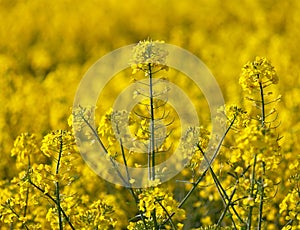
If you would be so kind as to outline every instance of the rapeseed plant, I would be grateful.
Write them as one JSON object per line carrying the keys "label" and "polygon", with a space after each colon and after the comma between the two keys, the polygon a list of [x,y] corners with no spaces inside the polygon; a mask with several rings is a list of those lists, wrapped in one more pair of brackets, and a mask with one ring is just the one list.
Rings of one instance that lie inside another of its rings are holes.
{"label": "rapeseed plant", "polygon": [[[246,0],[240,5],[208,0],[201,1],[201,7],[197,2],[189,0],[174,3],[152,0],[138,3],[134,0],[128,0],[125,5],[119,1],[71,1],[66,0],[47,2],[9,1],[3,0],[0,7],[0,16],[2,23],[0,31],[0,105],[0,153],[0,229],[151,229],[155,228],[178,229],[299,229],[299,129],[299,66],[298,43],[299,1],[266,1]],[[195,86],[179,73],[165,65],[168,53],[160,49],[162,42],[153,40],[141,41],[134,52],[140,50],[130,60],[133,68],[124,72],[101,99],[95,115],[92,108],[80,108],[71,115],[68,126],[66,121],[76,88],[82,75],[95,60],[111,50],[138,40],[149,35],[154,36],[187,49],[203,59],[217,77],[227,102],[225,107],[220,110],[220,122],[227,123],[228,129],[223,141],[217,144],[218,154],[212,165],[205,157],[208,139],[213,138],[203,95],[198,94]],[[107,183],[97,177],[86,165],[76,148],[73,133],[83,129],[89,147],[94,145],[95,136],[99,137],[107,151],[107,158],[132,167],[145,167],[149,164],[156,167],[149,171],[149,188],[141,189],[130,188],[136,183],[136,178],[123,174],[128,190]],[[173,108],[167,104],[168,89],[166,85],[168,80],[178,84],[190,97],[197,107],[201,127],[192,127],[183,135],[181,145],[177,142],[180,137],[178,117]],[[131,111],[118,111],[108,110],[111,106],[111,98],[130,83],[130,72],[137,91],[132,96],[144,99]],[[188,160],[185,169],[173,180],[162,184],[160,179],[172,168],[160,168],[158,164],[171,156],[173,150],[178,147]],[[150,68],[152,74],[154,122],[151,122],[149,92]],[[198,171],[199,163],[207,161],[208,168],[203,171]],[[245,63],[240,79],[241,91],[238,85],[239,66]],[[96,116],[95,130],[87,127]],[[256,54],[268,57],[258,57],[251,60]],[[157,90],[164,96],[154,95]],[[125,124],[129,126],[129,130],[124,130]]]}

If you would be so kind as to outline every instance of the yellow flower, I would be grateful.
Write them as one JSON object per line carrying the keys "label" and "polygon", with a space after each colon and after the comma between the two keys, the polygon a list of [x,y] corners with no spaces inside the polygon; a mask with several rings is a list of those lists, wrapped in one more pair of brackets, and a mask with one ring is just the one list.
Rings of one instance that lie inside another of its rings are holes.
{"label": "yellow flower", "polygon": [[[167,217],[167,216],[173,212],[179,213],[181,213],[177,216],[183,219],[185,218],[185,214],[183,210],[182,210],[177,207],[178,205],[177,201],[173,198],[173,195],[166,190],[166,189],[158,187],[151,187],[149,188],[144,190],[139,196],[140,201],[139,203],[139,207],[140,211],[145,212],[145,216],[151,219],[151,215],[154,210],[156,211],[156,216],[160,218],[162,220]],[[168,215],[166,212],[167,209]]]}
{"label": "yellow flower", "polygon": [[141,41],[134,47],[131,61],[130,62],[132,70],[132,74],[136,74],[139,70],[146,71],[148,70],[148,65],[151,65],[151,67],[159,67],[162,69],[168,69],[167,65],[166,64],[166,58],[168,54],[168,53],[163,47],[161,44],[164,44],[164,41],[153,41],[149,39],[147,40]]}
{"label": "yellow flower", "polygon": [[251,94],[252,90],[259,89],[260,85],[266,86],[270,84],[277,84],[278,82],[278,77],[276,72],[270,61],[268,60],[264,57],[256,57],[255,60],[244,65],[242,69],[242,73],[240,77],[239,81],[244,91],[248,90],[249,94],[250,92]]}
{"label": "yellow flower", "polygon": [[28,167],[29,159],[30,155],[37,154],[38,152],[38,148],[37,139],[36,135],[27,133],[22,133],[21,135],[17,137],[14,143],[14,146],[11,151],[11,156],[16,156],[16,165],[19,169]]}
{"label": "yellow flower", "polygon": [[73,136],[70,131],[61,130],[57,130],[48,134],[43,138],[42,142],[41,151],[48,157],[52,156],[57,157],[56,155],[60,152],[61,152],[61,154],[66,156],[69,155],[75,151],[75,141]]}
{"label": "yellow flower", "polygon": [[197,168],[203,159],[202,153],[200,151],[196,151],[196,147],[198,143],[204,152],[208,145],[209,141],[210,133],[208,130],[201,126],[202,127],[190,127],[186,132],[184,136],[182,137],[180,145],[180,149],[183,153],[185,158],[189,160],[189,162],[185,166],[193,169]]}

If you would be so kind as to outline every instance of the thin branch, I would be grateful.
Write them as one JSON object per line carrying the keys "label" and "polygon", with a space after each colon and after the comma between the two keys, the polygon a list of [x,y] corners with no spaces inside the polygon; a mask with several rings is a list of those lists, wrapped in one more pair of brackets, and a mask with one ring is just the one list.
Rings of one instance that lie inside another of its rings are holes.
{"label": "thin branch", "polygon": [[[232,214],[230,213],[229,206],[231,206],[234,211],[237,215],[237,216],[241,222],[242,220],[242,218],[238,215],[236,210],[231,202],[234,194],[236,190],[236,187],[229,198],[227,194],[227,193],[218,179],[211,166],[210,164],[209,168],[213,178],[215,184],[216,184],[218,191],[221,196],[225,209],[219,220],[217,224],[218,228],[220,226],[221,222],[225,215],[227,211],[229,212],[230,216],[230,218],[233,224],[235,229],[236,229],[236,225],[232,217]],[[198,142],[197,146],[200,151],[207,162],[208,162],[208,160],[203,150],[199,144]],[[228,200],[228,203],[226,203],[226,200]],[[238,184],[238,179],[237,182]]]}
{"label": "thin branch", "polygon": [[166,214],[173,229],[176,230],[177,230],[177,229],[172,219],[172,218],[167,210],[157,198],[156,200],[158,203],[162,208]]}
{"label": "thin branch", "polygon": [[150,125],[150,129],[151,133],[150,140],[150,147],[148,155],[149,156],[148,159],[149,169],[149,178],[151,180],[155,180],[155,138],[154,133],[155,125],[154,123],[155,119],[154,115],[153,92],[153,84],[152,86],[153,79],[152,72],[151,63],[148,64],[149,81],[149,85],[150,103],[150,118],[151,116]]}
{"label": "thin branch", "polygon": [[[51,196],[48,192],[45,192],[45,190],[41,188],[29,179],[29,183],[35,188],[45,195],[47,197],[56,205],[58,205],[56,199]],[[75,230],[75,228],[71,222],[69,218],[65,212],[62,208],[60,205],[60,207],[61,211],[64,217],[71,228],[73,230]]]}
{"label": "thin branch", "polygon": [[[236,119],[236,117],[235,115],[230,124],[223,135],[215,151],[211,160],[210,161],[208,166],[198,178],[194,184],[193,182],[193,186],[181,201],[178,206],[178,208],[181,208],[194,191],[198,185],[202,180],[205,176],[211,165],[218,153],[226,136],[233,125]],[[175,216],[175,212],[174,212],[170,215],[171,218],[174,214]],[[168,219],[164,221],[164,225],[168,220],[170,219]]]}
{"label": "thin branch", "polygon": [[[254,199],[254,192],[255,180],[255,176],[256,170],[255,170],[257,158],[257,154],[255,154],[254,157],[254,161],[252,169],[251,183],[250,192],[250,198],[253,199]],[[249,209],[247,223],[247,230],[251,230],[252,220],[252,218],[253,206],[250,206]]]}
{"label": "thin branch", "polygon": [[[61,212],[60,195],[60,188],[59,183],[57,180],[55,184],[56,186],[56,202],[58,214],[59,225],[59,229],[62,230],[63,230],[63,225]],[[56,168],[55,172],[56,176],[59,174],[60,161],[62,156],[63,144],[62,136],[62,132],[61,130],[60,141],[60,146],[58,156]]]}
{"label": "thin branch", "polygon": [[[261,178],[260,187],[260,195],[259,212],[258,225],[258,229],[261,229],[261,227],[263,219],[262,214],[263,216],[263,211],[264,195],[264,180],[265,179]],[[265,173],[265,164],[263,161],[262,164],[263,176]]]}

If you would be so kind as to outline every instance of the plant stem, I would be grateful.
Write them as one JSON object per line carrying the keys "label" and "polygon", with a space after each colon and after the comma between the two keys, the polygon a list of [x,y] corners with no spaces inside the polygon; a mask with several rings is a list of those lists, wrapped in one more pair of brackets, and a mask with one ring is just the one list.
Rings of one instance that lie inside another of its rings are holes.
{"label": "plant stem", "polygon": [[[29,195],[29,188],[27,184],[26,187],[27,185],[26,191],[25,204],[24,208],[23,217],[26,217],[28,205]],[[31,167],[30,155],[28,153],[28,164],[27,169],[27,173],[28,175]]]}
{"label": "plant stem", "polygon": [[[262,221],[263,210],[264,196],[264,177],[263,179],[265,172],[265,164],[266,163],[262,162],[262,168],[263,172],[262,176],[260,180],[260,195],[259,212],[258,225],[258,229],[261,229]],[[265,127],[265,117],[266,119],[265,112],[265,102],[264,97],[263,86],[261,82],[259,82],[260,91],[261,101],[261,107],[262,119],[261,117],[262,126],[263,130]],[[265,132],[262,133],[265,135]]]}
{"label": "plant stem", "polygon": [[[263,201],[264,193],[264,180],[265,179],[261,178],[260,189],[260,197],[259,212],[258,225],[258,229],[261,229],[262,221],[263,217],[262,219],[263,211],[263,207],[264,199]],[[266,163],[262,162],[262,166],[263,174],[264,176],[265,170],[265,164]]]}
{"label": "plant stem", "polygon": [[[130,181],[130,176],[128,168],[127,160],[126,159],[125,152],[123,144],[123,141],[121,137],[119,140],[121,151],[124,164],[126,169],[126,173],[128,182],[128,184],[130,184],[129,179]],[[117,124],[117,131],[119,135],[120,133],[119,128]]]}
{"label": "plant stem", "polygon": [[265,125],[265,103],[264,98],[263,87],[261,82],[259,82],[260,91],[261,101],[261,114],[262,118],[261,116],[262,127],[266,126]]}
{"label": "plant stem", "polygon": [[[123,144],[122,138],[120,138],[120,144],[122,155],[123,161],[126,168],[126,171],[128,183],[130,192],[132,195],[135,201],[135,202],[137,206],[139,202],[138,198],[135,193],[130,183],[129,182],[130,178],[129,169],[128,171],[128,166],[125,154],[125,152]],[[147,225],[143,214],[139,209],[139,213],[140,215],[145,228],[147,228]],[[119,135],[120,133],[119,128],[117,125],[117,131]]]}
{"label": "plant stem", "polygon": [[[104,151],[107,156],[108,152],[103,143],[99,137],[96,130],[93,127],[83,115],[81,115],[81,117],[86,125],[88,126],[93,133],[93,134],[95,137],[97,141],[101,146]],[[112,158],[111,156],[110,158],[110,162],[111,162],[113,166],[116,170],[118,174],[118,175],[126,186],[126,187],[130,187],[130,185],[125,179],[122,175],[115,162]]]}
{"label": "plant stem", "polygon": [[[234,229],[236,229],[236,225],[232,217],[232,215],[229,209],[229,207],[232,207],[236,214],[236,211],[234,207],[231,202],[236,191],[236,189],[235,187],[232,193],[229,198],[225,190],[214,172],[204,152],[199,143],[198,142],[197,146],[206,161],[209,165],[209,168],[213,178],[215,184],[222,199],[225,209],[222,214],[217,223],[217,227],[220,227],[222,221],[225,216],[226,212],[228,211],[230,215],[230,218],[234,227]],[[229,202],[227,203],[226,204],[226,199]],[[238,216],[240,220],[241,220],[239,216]]]}
{"label": "plant stem", "polygon": [[154,228],[155,230],[159,230],[159,227],[157,222],[156,213],[156,209],[154,209],[152,213],[153,220],[154,224]]}
{"label": "plant stem", "polygon": [[[254,193],[255,177],[255,172],[256,174],[255,170],[257,158],[257,154],[255,154],[254,157],[254,161],[252,171],[251,181],[250,196],[251,199],[254,199]],[[253,206],[250,206],[248,215],[247,226],[247,230],[250,230],[251,229],[252,219]]]}
{"label": "plant stem", "polygon": [[[37,185],[34,183],[29,179],[29,183],[35,188],[37,189],[47,197],[55,204],[57,205],[57,203],[56,199],[52,197],[49,193],[45,192],[45,190],[41,188]],[[64,217],[72,230],[75,230],[75,228],[71,222],[69,218],[62,208],[60,206],[60,209]]]}
{"label": "plant stem", "polygon": [[155,137],[154,133],[155,129],[155,123],[154,125],[155,120],[154,113],[153,86],[153,80],[151,63],[148,63],[149,85],[150,113],[150,147],[148,155],[148,164],[150,172],[150,180],[155,180]]}
{"label": "plant stem", "polygon": [[173,221],[172,222],[172,217],[170,215],[167,210],[159,200],[156,200],[158,203],[162,208],[166,214],[169,220],[171,225],[174,230],[178,230],[177,229]]}
{"label": "plant stem", "polygon": [[234,118],[231,122],[229,126],[223,135],[216,149],[214,155],[213,153],[213,158],[208,162],[208,166],[203,173],[197,180],[193,185],[193,186],[188,193],[183,199],[179,205],[178,208],[179,208],[183,205],[194,190],[195,189],[206,174],[212,163],[212,162],[215,158],[220,149],[225,138],[225,137],[231,128],[236,118],[235,116]]}
{"label": "plant stem", "polygon": [[[112,164],[115,168],[118,174],[118,175],[126,186],[127,189],[128,187],[131,193],[134,198],[136,204],[140,203],[139,202],[138,198],[135,193],[130,183],[128,183],[122,175],[120,171],[117,167],[111,156],[110,159],[110,160]],[[97,133],[97,132],[83,115],[81,117],[85,123],[93,133],[97,141],[105,152],[105,154],[108,154],[108,152],[100,138]],[[123,145],[121,143],[121,149],[123,157],[124,163],[126,165],[127,177],[129,178],[130,175],[129,174],[127,166],[127,162],[125,156]],[[141,216],[141,218],[145,227],[146,230],[147,226],[143,213],[139,210],[139,212]]]}
{"label": "plant stem", "polygon": [[224,202],[225,208],[217,223],[217,227],[220,227],[223,219],[224,219],[226,212],[228,211],[230,215],[230,218],[234,227],[234,229],[238,229],[236,227],[236,225],[232,217],[232,214],[230,212],[229,207],[234,207],[231,203],[234,195],[236,191],[236,188],[234,188],[234,189],[228,200],[228,201],[227,205],[225,200]]}
{"label": "plant stem", "polygon": [[[9,203],[8,206],[7,206],[15,216],[16,216],[19,220],[20,216],[10,205]],[[29,230],[28,226],[27,226],[25,222],[23,225],[22,223],[22,227],[23,227],[27,230]],[[13,221],[10,225],[10,229],[14,229]],[[3,203],[2,206],[4,206]]]}
{"label": "plant stem", "polygon": [[[60,189],[59,182],[57,181],[55,182],[56,188],[56,202],[58,214],[59,225],[59,229],[62,230],[63,230],[62,216],[61,213],[60,195]],[[59,173],[60,162],[62,155],[63,145],[62,136],[62,132],[61,130],[60,143],[60,148],[59,150],[57,162],[55,174],[56,174],[56,177]]]}
{"label": "plant stem", "polygon": [[[213,161],[217,155],[219,151],[226,136],[234,123],[236,119],[236,116],[235,116],[226,130],[221,139],[215,151],[211,160],[209,161],[208,166],[198,178],[194,184],[193,182],[193,186],[185,196],[182,200],[177,207],[180,208],[181,208],[193,192],[196,188],[198,185],[202,180],[206,174]],[[170,218],[175,215],[175,212],[173,212],[170,216]],[[165,224],[168,220],[169,222],[169,217],[167,220],[165,220],[163,224]]]}

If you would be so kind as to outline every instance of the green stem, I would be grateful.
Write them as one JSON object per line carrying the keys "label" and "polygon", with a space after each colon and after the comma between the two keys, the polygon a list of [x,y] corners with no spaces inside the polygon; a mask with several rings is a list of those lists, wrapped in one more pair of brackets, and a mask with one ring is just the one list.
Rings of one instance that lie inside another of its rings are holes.
{"label": "green stem", "polygon": [[[103,143],[99,137],[96,130],[95,130],[85,117],[82,115],[81,117],[86,125],[88,126],[93,133],[93,134],[95,137],[97,141],[101,146],[103,150],[104,150],[106,155],[108,155],[108,152]],[[126,187],[130,187],[130,185],[125,179],[122,175],[120,171],[117,166],[117,165],[112,157],[110,157],[110,161],[115,169],[116,169],[118,175],[123,182],[126,186]]]}
{"label": "green stem", "polygon": [[151,62],[150,64],[149,62],[148,67],[149,73],[148,71],[149,77],[149,87],[150,107],[150,147],[148,155],[148,164],[150,172],[150,180],[155,180],[155,137],[154,132],[155,126],[154,121],[155,123],[154,110],[153,90],[153,80]]}
{"label": "green stem", "polygon": [[[263,210],[263,206],[264,200],[263,201],[264,191],[264,178],[263,180],[265,169],[265,164],[266,163],[262,162],[262,166],[263,174],[261,179],[260,188],[260,195],[259,212],[258,225],[258,229],[261,229],[262,221]],[[261,101],[261,110],[262,116],[261,120],[262,128],[265,128],[265,118],[266,120],[265,111],[265,102],[264,97],[263,86],[261,82],[259,82],[260,91]],[[265,135],[265,132],[264,133]]]}
{"label": "green stem", "polygon": [[[122,138],[120,138],[120,144],[122,155],[123,161],[126,168],[127,179],[128,181],[129,189],[135,201],[135,202],[137,206],[139,202],[138,198],[135,193],[130,183],[129,182],[130,178],[129,169],[128,171],[128,166],[125,154],[125,152],[123,144]],[[147,224],[146,223],[145,218],[142,212],[139,209],[139,213],[143,222],[145,228],[147,228]],[[120,134],[118,125],[117,127],[117,131],[119,135]]]}
{"label": "green stem", "polygon": [[[260,186],[260,197],[259,212],[258,225],[258,229],[261,229],[262,221],[263,217],[262,219],[263,211],[263,207],[264,199],[263,201],[264,193],[264,180],[262,176]],[[265,170],[265,164],[266,163],[262,162],[262,166],[263,174],[264,176]]]}
{"label": "green stem", "polygon": [[261,114],[262,118],[261,116],[262,127],[266,126],[265,125],[265,103],[264,98],[263,87],[261,82],[259,82],[260,91],[261,101]]}
{"label": "green stem", "polygon": [[[48,198],[56,205],[58,205],[56,199],[52,197],[49,193],[45,192],[45,190],[41,188],[37,185],[34,183],[29,179],[29,183],[35,188],[45,195]],[[71,222],[69,218],[60,205],[60,209],[64,217],[72,230],[75,230],[75,228]]]}
{"label": "green stem", "polygon": [[[99,137],[97,132],[89,122],[84,116],[84,115],[81,114],[81,117],[86,125],[88,126],[93,133],[93,134],[97,140],[97,141],[101,146],[102,148],[105,152],[105,154],[108,154],[108,152],[103,143]],[[83,109],[80,105],[79,107],[82,109]]]}
{"label": "green stem", "polygon": [[236,191],[236,188],[234,188],[234,189],[228,200],[228,201],[227,205],[226,202],[224,202],[225,208],[217,223],[217,227],[220,227],[223,219],[224,219],[226,212],[228,211],[230,215],[230,218],[234,227],[234,229],[237,229],[236,225],[232,217],[232,214],[230,212],[229,207],[234,207],[231,203],[234,195]]}
{"label": "green stem", "polygon": [[[29,188],[27,184],[26,187],[27,185],[26,191],[25,204],[24,208],[23,217],[25,217],[27,213],[28,204],[29,196]],[[31,165],[30,156],[28,153],[28,162],[27,173],[28,175],[31,168]]]}
{"label": "green stem", "polygon": [[[251,181],[250,196],[251,199],[255,199],[254,196],[255,177],[255,172],[256,174],[255,170],[257,158],[257,156],[255,153],[254,157],[254,161],[252,171]],[[252,222],[252,218],[253,206],[250,206],[248,214],[247,226],[247,230],[250,230],[251,228]]]}
{"label": "green stem", "polygon": [[[202,180],[206,174],[213,161],[217,155],[219,151],[226,136],[234,123],[236,119],[236,116],[235,116],[226,130],[221,139],[215,151],[211,160],[209,161],[208,166],[198,178],[194,184],[193,182],[193,186],[182,200],[179,204],[178,207],[179,208],[181,208],[194,191],[198,185]],[[174,212],[169,216],[171,217],[175,215],[175,212]],[[169,218],[163,223],[164,225],[168,220],[169,222]]]}
{"label": "green stem", "polygon": [[[126,159],[125,152],[123,144],[123,142],[122,138],[119,139],[121,151],[123,160],[125,166],[127,179],[128,180],[128,184],[130,184],[129,179],[130,181],[130,176],[128,168],[127,160]],[[117,126],[117,131],[120,136],[120,133],[118,125]]]}
{"label": "green stem", "polygon": [[[59,229],[62,230],[63,230],[62,214],[61,211],[60,194],[60,189],[59,182],[57,181],[55,182],[56,188],[56,202],[58,214],[59,225]],[[62,132],[61,131],[60,142],[60,148],[59,150],[57,162],[55,174],[58,175],[59,173],[60,161],[62,156],[63,144],[62,136]]]}
{"label": "green stem", "polygon": [[[129,189],[131,193],[134,198],[136,204],[140,203],[139,202],[138,198],[134,192],[133,187],[132,189],[130,182],[129,184],[122,175],[120,171],[115,164],[113,159],[111,157],[110,159],[111,163],[112,163],[116,170],[123,183],[127,185],[126,187],[129,188]],[[96,131],[84,116],[82,115],[81,117],[85,123],[93,133],[97,141],[105,152],[105,154],[108,154],[108,152],[103,143],[99,137]],[[143,214],[141,211],[139,211],[141,218],[145,227],[146,229],[147,227],[147,226],[144,215]],[[126,166],[127,164],[126,158],[122,158],[125,160]],[[128,170],[127,172],[127,176],[130,176]],[[124,154],[124,148],[122,151],[122,154]],[[121,150],[123,148],[122,144],[121,146]],[[127,171],[127,166],[126,169]]]}
{"label": "green stem", "polygon": [[[222,214],[218,221],[217,226],[219,228],[222,221],[225,216],[226,212],[228,211],[230,215],[230,218],[234,227],[234,229],[236,229],[236,225],[232,217],[232,215],[229,209],[230,206],[234,211],[236,213],[237,213],[234,207],[231,202],[236,191],[236,189],[235,187],[230,197],[229,198],[225,190],[214,172],[210,164],[209,164],[209,168],[213,178],[214,182],[215,183],[222,200],[225,209]],[[207,163],[210,163],[209,162],[203,150],[199,144],[198,142],[197,146]],[[242,220],[239,215],[237,215],[240,221],[241,220]],[[226,199],[229,202],[227,203],[226,204]]]}
{"label": "green stem", "polygon": [[152,213],[152,216],[154,224],[154,228],[155,230],[159,230],[159,227],[157,222],[156,213],[156,209],[154,209]]}
{"label": "green stem", "polygon": [[173,229],[176,230],[177,230],[177,229],[172,219],[172,218],[167,210],[159,200],[156,200],[158,203],[162,208],[166,214]]}
{"label": "green stem", "polygon": [[222,137],[216,149],[214,155],[213,153],[213,157],[208,164],[208,166],[203,173],[197,180],[196,183],[193,184],[193,186],[188,193],[183,199],[179,205],[178,208],[181,208],[182,206],[186,201],[203,178],[206,174],[208,170],[212,163],[212,162],[219,151],[225,138],[227,134],[231,128],[236,118],[235,116],[234,118],[225,132]]}

